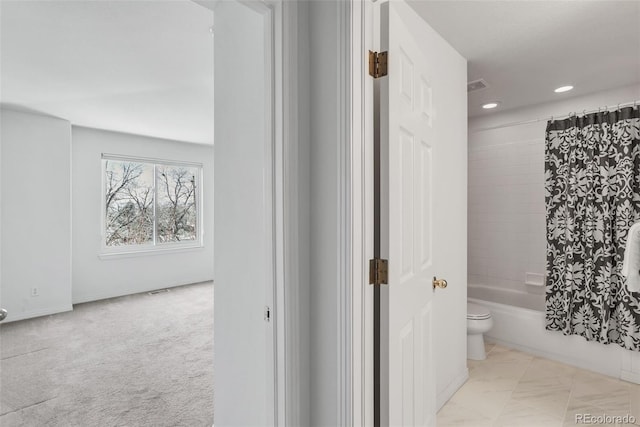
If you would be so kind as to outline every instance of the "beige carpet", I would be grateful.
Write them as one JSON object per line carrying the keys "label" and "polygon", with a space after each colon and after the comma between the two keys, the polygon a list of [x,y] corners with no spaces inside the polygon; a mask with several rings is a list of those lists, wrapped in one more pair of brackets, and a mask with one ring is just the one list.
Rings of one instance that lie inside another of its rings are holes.
{"label": "beige carpet", "polygon": [[210,427],[213,423],[213,282],[172,288],[169,292],[152,295],[141,294],[77,305],[72,312],[6,324],[0,326],[0,427],[24,426],[106,427],[111,426],[167,426]]}

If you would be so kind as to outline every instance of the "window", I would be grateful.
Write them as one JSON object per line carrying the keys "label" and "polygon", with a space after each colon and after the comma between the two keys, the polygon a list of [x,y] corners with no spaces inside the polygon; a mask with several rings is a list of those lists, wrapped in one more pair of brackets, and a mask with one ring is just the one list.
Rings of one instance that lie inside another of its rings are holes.
{"label": "window", "polygon": [[182,163],[102,155],[104,185],[103,192],[103,248],[105,252],[126,252],[201,246],[201,201],[200,181],[202,166],[198,164]]}

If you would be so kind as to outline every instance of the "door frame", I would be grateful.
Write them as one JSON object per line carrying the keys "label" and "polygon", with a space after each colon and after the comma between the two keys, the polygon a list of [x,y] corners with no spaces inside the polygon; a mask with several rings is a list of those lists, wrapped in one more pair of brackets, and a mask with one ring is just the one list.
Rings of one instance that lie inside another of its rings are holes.
{"label": "door frame", "polygon": [[[337,272],[339,312],[338,327],[338,372],[336,396],[339,410],[338,419],[342,426],[373,425],[373,287],[368,284],[368,261],[373,255],[373,214],[370,208],[373,202],[373,85],[368,74],[367,51],[373,47],[372,9],[374,0],[349,0],[335,3],[338,10],[339,52],[336,70],[339,74],[339,102],[337,106],[340,142],[338,187],[339,195],[339,268]],[[300,305],[303,286],[299,253],[302,246],[299,226],[301,197],[298,178],[306,172],[299,169],[299,142],[304,133],[300,126],[299,108],[301,103],[299,85],[304,79],[299,74],[299,60],[305,60],[298,44],[299,34],[308,29],[299,27],[299,4],[285,0],[237,0],[266,14],[271,21],[271,50],[273,62],[272,111],[274,185],[273,189],[274,227],[274,286],[272,290],[273,350],[269,360],[273,369],[272,425],[299,425],[308,414],[300,413],[303,405],[299,398],[308,386],[302,381],[304,368]],[[193,0],[213,10],[218,0]]]}
{"label": "door frame", "polygon": [[340,426],[364,426],[373,425],[374,406],[373,391],[373,287],[368,284],[369,265],[368,260],[373,257],[373,146],[373,84],[368,75],[368,50],[373,49],[372,14],[374,0],[350,0],[336,3],[338,23],[338,44],[335,55],[338,77],[338,102],[336,106],[339,144],[338,155],[338,248],[337,295],[338,311],[337,334],[338,364],[336,397],[338,412],[337,421]]}
{"label": "door frame", "polygon": [[[373,205],[373,128],[374,124],[373,103],[373,86],[372,79],[368,74],[368,51],[378,47],[372,33],[376,25],[372,11],[374,4],[405,0],[349,0],[350,28],[348,34],[351,52],[349,68],[350,84],[349,90],[351,114],[349,119],[350,139],[347,143],[350,148],[350,158],[351,170],[340,180],[341,190],[350,192],[352,204],[345,211],[349,219],[350,233],[347,238],[350,260],[353,270],[347,282],[349,287],[342,292],[351,292],[348,318],[351,335],[351,346],[348,353],[352,361],[348,377],[351,382],[341,381],[341,387],[350,392],[352,413],[352,425],[373,425],[374,400],[371,391],[373,387],[373,296],[373,286],[368,284],[368,261],[373,258],[373,216],[371,212]],[[436,390],[436,412],[444,402]]]}
{"label": "door frame", "polygon": [[273,425],[300,425],[301,416],[299,399],[301,384],[300,317],[299,300],[300,288],[299,253],[300,247],[299,220],[300,190],[298,186],[299,166],[298,142],[300,135],[298,111],[299,96],[298,83],[298,3],[284,0],[239,0],[243,3],[251,4],[265,15],[271,24],[266,38],[272,62],[271,97],[273,149],[272,167],[273,173],[272,203],[274,217],[273,230],[274,277],[271,301],[273,327],[272,352],[267,356],[272,368],[272,413]]}
{"label": "door frame", "polygon": [[374,256],[374,227],[373,204],[374,197],[373,132],[374,123],[373,96],[373,80],[368,74],[368,50],[375,50],[373,35],[373,5],[376,0],[350,0],[350,34],[350,98],[351,110],[349,127],[350,131],[350,169],[342,184],[351,194],[351,204],[348,216],[351,230],[349,237],[350,259],[353,267],[348,282],[348,289],[351,302],[347,316],[351,324],[351,340],[350,357],[353,361],[352,368],[349,374],[350,384],[341,384],[346,389],[350,389],[351,400],[351,425],[364,426],[374,424],[374,373],[373,295],[374,291],[373,286],[368,283],[369,262]]}
{"label": "door frame", "polygon": [[282,0],[263,0],[272,15],[273,69],[274,153],[274,211],[276,220],[274,226],[275,233],[274,248],[276,269],[273,294],[274,348],[274,425],[301,425],[300,400],[301,379],[300,300],[300,254],[299,211],[300,202],[299,175],[299,140],[301,132],[299,126],[298,53],[298,3]]}
{"label": "door frame", "polygon": [[[338,388],[336,395],[339,410],[338,419],[341,426],[373,425],[373,287],[368,284],[368,260],[373,257],[373,175],[373,83],[368,74],[368,58],[365,53],[373,47],[373,0],[350,0],[336,3],[338,10],[338,34],[337,71],[339,75],[338,136],[340,140],[338,188],[339,196],[338,211],[339,259],[337,275],[338,289]],[[302,381],[304,365],[300,307],[303,282],[301,278],[299,251],[302,247],[299,224],[301,199],[299,179],[306,172],[299,169],[299,142],[304,133],[300,126],[299,108],[302,101],[298,84],[305,80],[299,74],[299,60],[305,58],[298,44],[300,32],[307,30],[299,26],[299,3],[285,0],[238,0],[244,3],[263,3],[272,19],[272,57],[274,61],[273,78],[274,184],[274,237],[275,271],[273,295],[274,344],[273,359],[273,425],[301,425],[308,414],[300,412],[304,404],[300,400],[308,385]]]}
{"label": "door frame", "polygon": [[301,369],[299,317],[299,257],[300,239],[298,225],[299,221],[298,156],[299,121],[298,114],[298,17],[297,3],[284,0],[239,0],[264,14],[270,24],[265,39],[271,59],[271,102],[272,120],[270,128],[273,142],[272,151],[273,186],[272,190],[273,228],[274,279],[269,304],[272,309],[272,352],[266,356],[272,368],[272,399],[272,425],[300,425],[300,407],[299,396]]}
{"label": "door frame", "polygon": [[[265,176],[272,185],[264,190],[270,197],[268,203],[272,244],[268,250],[273,261],[271,268],[272,277],[265,304],[270,307],[272,328],[266,328],[270,350],[265,356],[269,367],[267,389],[267,408],[269,420],[264,420],[270,425],[300,425],[300,406],[299,399],[301,364],[299,317],[299,292],[300,286],[299,257],[300,239],[298,226],[299,222],[298,153],[298,141],[300,136],[298,110],[299,95],[298,84],[298,3],[284,0],[237,0],[238,2],[263,15],[266,24],[265,49],[268,55],[266,74],[269,104],[267,108],[271,113],[265,131],[272,141],[269,150],[271,154],[269,176]],[[198,4],[213,11],[221,0],[192,0]]]}

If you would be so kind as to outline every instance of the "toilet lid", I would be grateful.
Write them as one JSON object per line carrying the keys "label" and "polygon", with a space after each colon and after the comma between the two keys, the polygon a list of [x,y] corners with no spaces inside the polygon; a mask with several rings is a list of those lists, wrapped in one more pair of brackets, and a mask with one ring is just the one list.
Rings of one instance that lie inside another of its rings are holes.
{"label": "toilet lid", "polygon": [[475,320],[479,320],[490,319],[491,315],[490,311],[486,308],[480,305],[472,303],[467,303],[467,319]]}

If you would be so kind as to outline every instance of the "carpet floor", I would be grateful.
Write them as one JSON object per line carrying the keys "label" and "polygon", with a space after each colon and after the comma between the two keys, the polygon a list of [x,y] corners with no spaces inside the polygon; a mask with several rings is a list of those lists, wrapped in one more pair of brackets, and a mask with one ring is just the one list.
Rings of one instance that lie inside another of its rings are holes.
{"label": "carpet floor", "polygon": [[4,324],[0,328],[0,426],[129,427],[211,427],[213,423],[213,282],[198,284],[174,288],[169,291],[152,295],[145,293],[76,305],[72,312]]}

